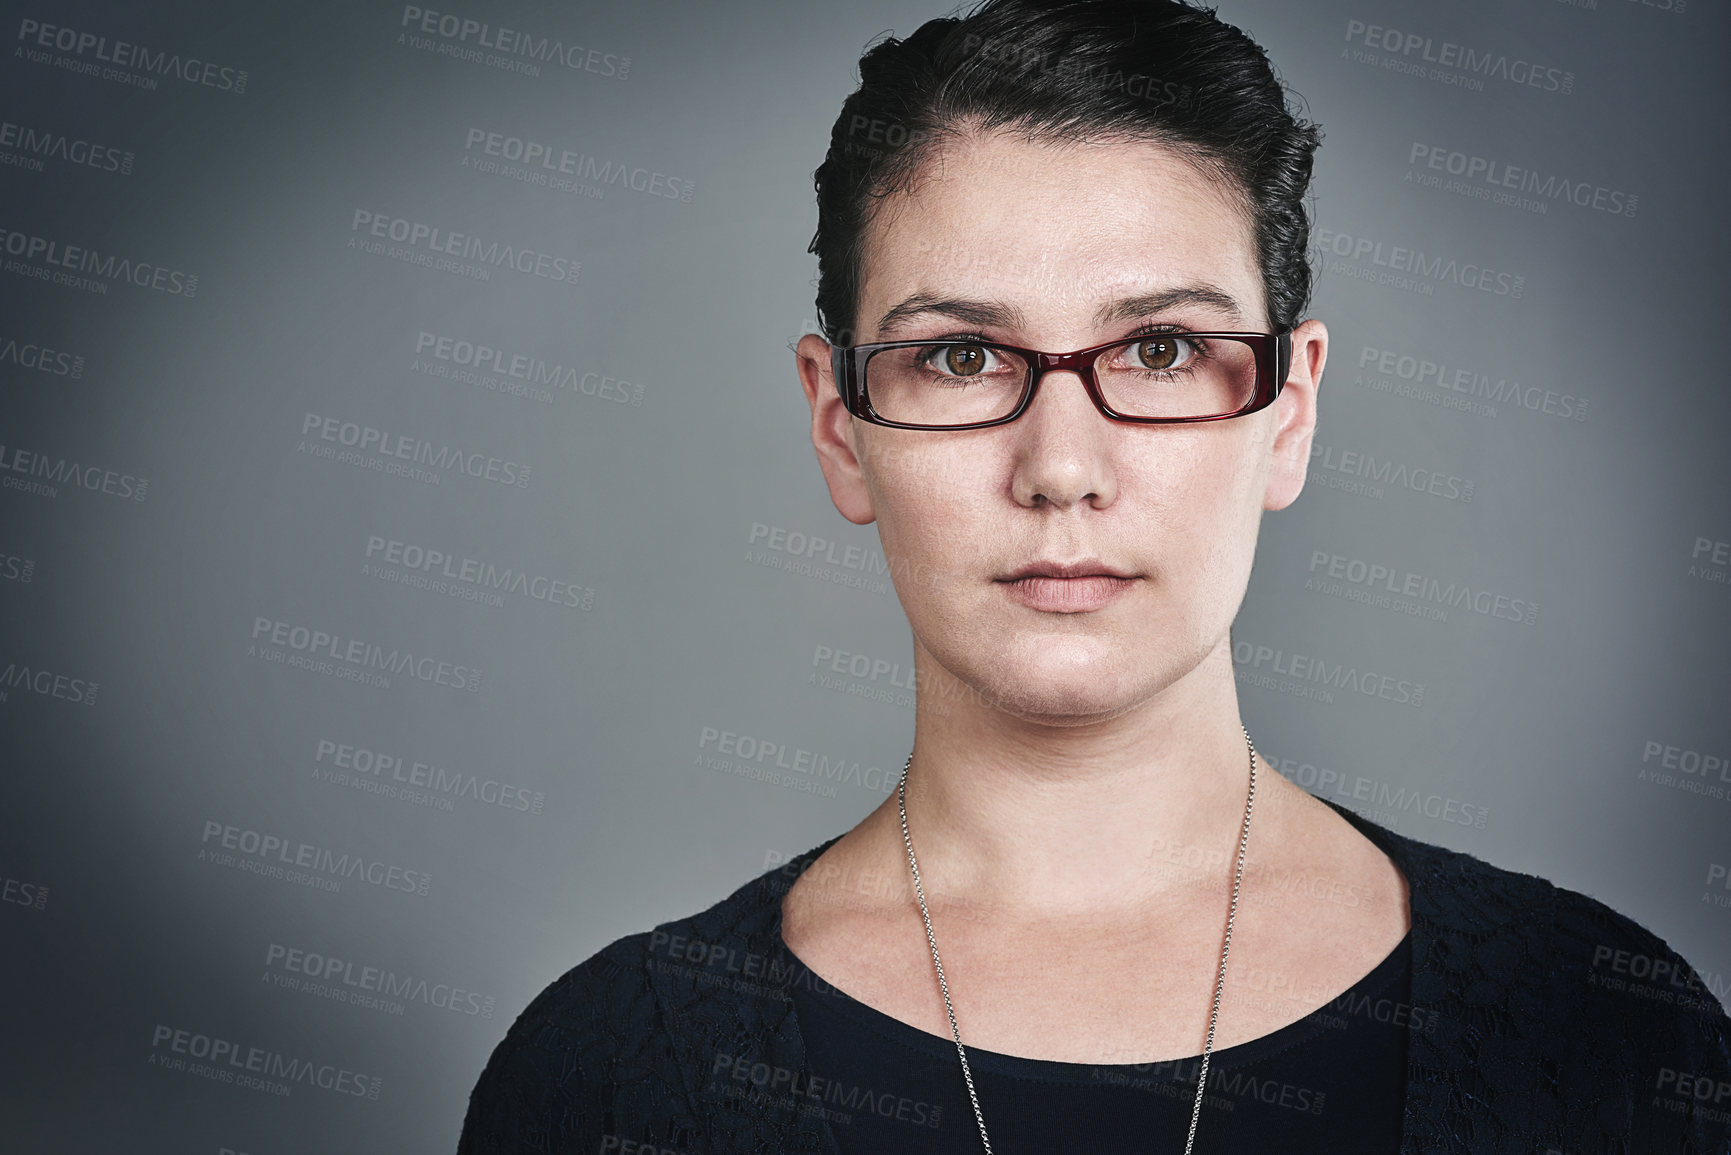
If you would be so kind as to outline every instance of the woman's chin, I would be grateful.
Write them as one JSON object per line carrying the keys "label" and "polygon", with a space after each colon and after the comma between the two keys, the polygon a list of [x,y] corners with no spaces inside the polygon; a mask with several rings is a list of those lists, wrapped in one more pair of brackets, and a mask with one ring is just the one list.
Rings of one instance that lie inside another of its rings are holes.
{"label": "woman's chin", "polygon": [[1057,726],[1078,726],[1113,718],[1135,707],[1141,699],[1126,682],[1123,667],[1109,662],[1087,663],[1044,661],[1006,662],[996,665],[974,685],[977,689],[970,696],[987,703],[999,711],[1022,720]]}

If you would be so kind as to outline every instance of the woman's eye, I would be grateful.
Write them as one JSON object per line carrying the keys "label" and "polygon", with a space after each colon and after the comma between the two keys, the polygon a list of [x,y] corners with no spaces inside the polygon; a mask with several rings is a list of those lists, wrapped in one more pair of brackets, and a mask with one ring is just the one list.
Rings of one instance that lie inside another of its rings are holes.
{"label": "woman's eye", "polygon": [[970,376],[978,374],[986,368],[988,353],[984,346],[963,344],[946,346],[940,353],[939,362],[942,369],[950,375],[959,376]]}
{"label": "woman's eye", "polygon": [[1194,354],[1194,346],[1190,341],[1172,336],[1158,336],[1142,340],[1129,347],[1129,353],[1137,368],[1159,371],[1177,368],[1188,362]]}

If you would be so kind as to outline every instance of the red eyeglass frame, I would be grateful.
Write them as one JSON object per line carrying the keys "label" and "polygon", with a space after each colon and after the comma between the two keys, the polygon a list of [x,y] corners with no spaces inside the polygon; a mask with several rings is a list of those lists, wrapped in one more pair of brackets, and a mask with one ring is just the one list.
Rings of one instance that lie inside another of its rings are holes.
{"label": "red eyeglass frame", "polygon": [[[1290,371],[1292,330],[1276,333],[1228,332],[1157,332],[1123,338],[1067,353],[1051,353],[997,342],[935,339],[832,346],[832,373],[840,396],[849,412],[860,419],[886,427],[928,430],[959,430],[984,428],[1006,424],[1019,418],[1032,402],[1045,373],[1056,370],[1076,372],[1095,407],[1109,419],[1136,424],[1171,424],[1223,420],[1247,415],[1267,407],[1277,398]],[[1030,375],[1018,405],[1006,416],[988,421],[945,425],[921,425],[891,421],[874,412],[861,382],[859,367],[878,350],[943,344],[974,344],[1018,354],[1030,367]],[[1258,376],[1252,398],[1237,411],[1196,417],[1140,417],[1118,413],[1105,402],[1094,373],[1094,357],[1108,349],[1164,336],[1238,340],[1252,348]]]}

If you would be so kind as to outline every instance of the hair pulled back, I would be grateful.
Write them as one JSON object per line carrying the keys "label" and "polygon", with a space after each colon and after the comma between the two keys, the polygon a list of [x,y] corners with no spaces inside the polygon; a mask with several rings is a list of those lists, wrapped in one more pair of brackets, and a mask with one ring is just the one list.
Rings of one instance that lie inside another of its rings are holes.
{"label": "hair pulled back", "polygon": [[815,174],[819,224],[809,250],[820,260],[816,309],[827,340],[851,345],[861,284],[864,242],[875,205],[892,192],[908,189],[941,139],[966,131],[1016,131],[1032,140],[1125,139],[1163,143],[1227,181],[1251,222],[1268,317],[1278,331],[1296,325],[1308,303],[1313,275],[1306,257],[1310,225],[1304,202],[1321,131],[1293,114],[1263,48],[1211,10],[1175,0],[988,0],[968,14],[929,21],[905,39],[887,39],[870,48],[859,61],[860,83],[835,120],[827,155]]}

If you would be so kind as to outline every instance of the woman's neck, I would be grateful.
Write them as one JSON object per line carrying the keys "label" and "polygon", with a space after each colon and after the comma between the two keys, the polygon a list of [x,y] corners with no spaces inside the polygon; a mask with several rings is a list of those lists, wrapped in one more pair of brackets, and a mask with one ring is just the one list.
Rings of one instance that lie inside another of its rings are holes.
{"label": "woman's neck", "polygon": [[[948,708],[921,711],[907,797],[908,826],[964,1038],[990,1051],[1070,1062],[1150,1061],[1197,1053],[1213,991],[1248,789],[1249,757],[1239,728],[1229,655],[1223,646],[1193,672],[1116,717],[1063,727],[962,706],[963,695],[932,696]],[[1294,1021],[1351,985],[1397,944],[1409,925],[1405,882],[1393,862],[1329,807],[1260,763],[1232,954],[1239,977],[1261,976],[1262,986],[1230,979],[1216,1047],[1231,1046]],[[782,937],[801,962],[858,1000],[941,1038],[948,1034],[894,794],[809,866],[782,901]],[[923,699],[942,671],[919,683]]]}
{"label": "woman's neck", "polygon": [[[1173,862],[1188,863],[1206,875],[1235,856],[1248,788],[1250,757],[1240,725],[1229,650],[1224,643],[1185,677],[1126,712],[1077,725],[1018,718],[972,696],[922,649],[915,655],[922,695],[907,791],[908,824],[928,892],[948,892],[969,902],[1038,914],[1060,911],[1102,910],[1162,902],[1194,872],[1168,869]],[[1259,808],[1268,806],[1276,777],[1263,764],[1257,769]],[[894,842],[902,841],[894,793],[873,819],[894,824]]]}

